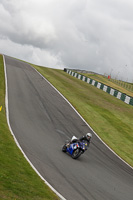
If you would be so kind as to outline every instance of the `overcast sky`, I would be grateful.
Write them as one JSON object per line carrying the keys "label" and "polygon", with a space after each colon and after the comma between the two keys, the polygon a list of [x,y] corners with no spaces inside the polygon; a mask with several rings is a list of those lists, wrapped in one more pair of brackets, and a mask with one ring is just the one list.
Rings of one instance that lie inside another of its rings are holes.
{"label": "overcast sky", "polygon": [[111,74],[115,78],[122,79],[133,82],[133,0],[0,0],[0,53],[1,53],[28,61],[34,64],[48,67],[64,69],[64,67],[88,70],[103,74]]}

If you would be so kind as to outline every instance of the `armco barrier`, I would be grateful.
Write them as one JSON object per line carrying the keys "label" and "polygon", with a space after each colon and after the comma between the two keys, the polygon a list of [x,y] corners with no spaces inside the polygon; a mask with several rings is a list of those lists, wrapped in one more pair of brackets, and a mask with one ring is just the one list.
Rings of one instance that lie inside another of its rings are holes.
{"label": "armco barrier", "polygon": [[78,72],[73,72],[72,70],[65,68],[64,67],[64,71],[70,75],[75,77],[76,78],[77,78],[94,86],[97,87],[97,88],[102,90],[119,99],[128,104],[133,106],[133,97],[127,95],[123,93],[121,93],[121,92],[102,83],[94,80],[83,75],[76,73]]}

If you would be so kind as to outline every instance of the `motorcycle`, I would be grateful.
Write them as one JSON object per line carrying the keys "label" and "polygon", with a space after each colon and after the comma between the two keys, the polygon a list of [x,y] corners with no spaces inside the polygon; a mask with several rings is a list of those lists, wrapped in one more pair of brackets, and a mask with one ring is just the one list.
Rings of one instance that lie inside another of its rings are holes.
{"label": "motorcycle", "polygon": [[68,152],[74,160],[75,159],[76,159],[80,157],[82,153],[83,154],[88,148],[88,146],[86,141],[81,141],[83,142],[79,141],[71,144],[67,142],[63,145],[62,150],[63,152],[67,153]]}

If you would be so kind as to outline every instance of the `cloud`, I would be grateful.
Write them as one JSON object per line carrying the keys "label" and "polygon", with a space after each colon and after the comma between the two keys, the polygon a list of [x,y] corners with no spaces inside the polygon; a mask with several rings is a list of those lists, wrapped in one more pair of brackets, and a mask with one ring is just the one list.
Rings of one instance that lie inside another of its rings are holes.
{"label": "cloud", "polygon": [[1,0],[0,5],[0,52],[23,59],[36,64],[51,67],[63,68],[64,67],[85,69],[101,73],[112,73],[113,77],[117,75],[121,78],[132,81],[133,72],[133,47],[132,49],[133,43],[132,37],[133,33],[133,16],[132,12],[133,8],[133,4],[132,0],[94,0],[72,0],[68,2],[67,0],[40,0],[36,1],[30,0],[5,0]]}
{"label": "cloud", "polygon": [[37,65],[42,65],[47,67],[60,69],[64,69],[64,65],[61,60],[59,54],[55,56],[48,51],[43,50],[39,48],[36,48],[31,45],[23,45],[16,43],[15,43],[10,40],[6,38],[0,38],[0,44],[2,51],[0,53],[21,59],[25,61],[27,61]]}

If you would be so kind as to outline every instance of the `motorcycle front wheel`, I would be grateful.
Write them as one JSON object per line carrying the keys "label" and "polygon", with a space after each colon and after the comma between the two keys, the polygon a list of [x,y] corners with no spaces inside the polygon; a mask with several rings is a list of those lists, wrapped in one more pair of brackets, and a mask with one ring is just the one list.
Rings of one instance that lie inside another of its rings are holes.
{"label": "motorcycle front wheel", "polygon": [[73,159],[77,159],[82,153],[82,152],[78,147],[77,149],[73,151],[72,157]]}

